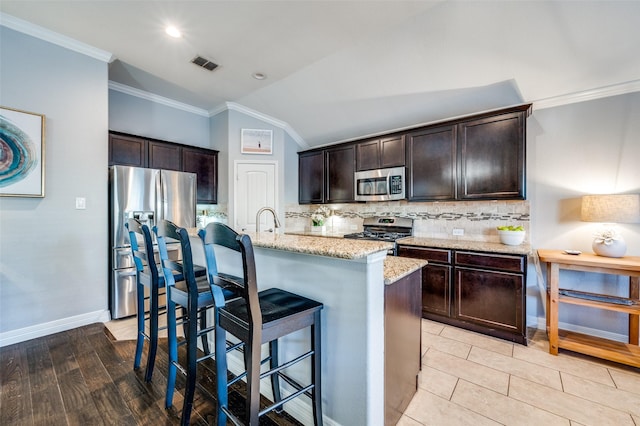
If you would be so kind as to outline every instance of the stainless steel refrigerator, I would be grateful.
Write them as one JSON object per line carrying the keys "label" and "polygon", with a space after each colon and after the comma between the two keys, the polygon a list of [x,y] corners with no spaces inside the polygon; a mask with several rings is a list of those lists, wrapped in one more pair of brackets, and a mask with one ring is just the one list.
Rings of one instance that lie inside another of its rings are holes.
{"label": "stainless steel refrigerator", "polygon": [[182,227],[195,227],[196,191],[196,174],[190,173],[123,166],[111,166],[109,170],[110,246],[110,311],[113,319],[128,317],[136,314],[136,274],[130,247],[128,233],[124,225],[129,218],[135,218],[148,225],[150,229],[161,219],[169,220]]}

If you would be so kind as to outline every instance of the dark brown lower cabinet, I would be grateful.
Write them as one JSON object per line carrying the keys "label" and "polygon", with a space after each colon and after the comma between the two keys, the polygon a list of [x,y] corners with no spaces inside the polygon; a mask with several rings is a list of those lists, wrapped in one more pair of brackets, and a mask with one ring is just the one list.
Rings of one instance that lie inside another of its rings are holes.
{"label": "dark brown lower cabinet", "polygon": [[483,252],[475,252],[407,246],[399,246],[397,255],[425,259],[430,263],[423,268],[422,291],[422,314],[423,318],[442,322],[526,345],[526,279],[527,257],[523,255],[511,255]]}
{"label": "dark brown lower cabinet", "polygon": [[421,270],[418,270],[385,287],[384,317],[385,322],[385,425],[396,425],[417,390],[418,384],[418,375],[421,368],[421,308],[420,303],[421,281]]}

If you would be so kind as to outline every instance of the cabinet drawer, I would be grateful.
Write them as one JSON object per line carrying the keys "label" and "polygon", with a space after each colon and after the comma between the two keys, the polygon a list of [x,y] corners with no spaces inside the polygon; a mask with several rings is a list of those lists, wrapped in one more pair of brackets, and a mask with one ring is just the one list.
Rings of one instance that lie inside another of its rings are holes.
{"label": "cabinet drawer", "polygon": [[419,248],[420,247],[398,246],[398,256],[422,259],[426,260],[430,262],[434,262],[450,264],[451,262],[451,250],[445,249]]}
{"label": "cabinet drawer", "polygon": [[471,266],[514,272],[524,273],[525,265],[526,262],[524,256],[517,256],[494,254],[484,254],[465,252],[455,252],[455,262],[456,266]]}

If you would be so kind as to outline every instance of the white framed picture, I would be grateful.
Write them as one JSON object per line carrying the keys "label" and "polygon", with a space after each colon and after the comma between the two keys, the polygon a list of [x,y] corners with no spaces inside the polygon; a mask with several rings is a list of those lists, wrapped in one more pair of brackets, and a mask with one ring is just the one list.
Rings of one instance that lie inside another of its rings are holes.
{"label": "white framed picture", "polygon": [[256,129],[241,129],[241,154],[272,154],[273,136],[272,130]]}

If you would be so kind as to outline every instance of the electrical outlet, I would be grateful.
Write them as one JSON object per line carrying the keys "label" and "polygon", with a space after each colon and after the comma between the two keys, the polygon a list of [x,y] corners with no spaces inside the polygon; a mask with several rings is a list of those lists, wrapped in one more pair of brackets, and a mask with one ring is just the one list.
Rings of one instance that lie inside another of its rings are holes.
{"label": "electrical outlet", "polygon": [[86,209],[86,198],[82,197],[76,197],[75,202],[75,208],[78,209]]}
{"label": "electrical outlet", "polygon": [[464,229],[460,228],[455,228],[452,230],[452,234],[455,236],[463,236],[464,234]]}

